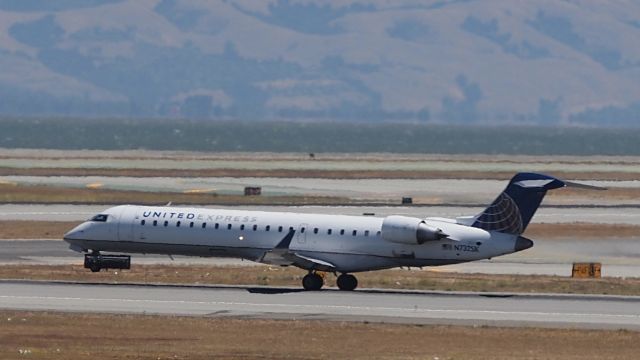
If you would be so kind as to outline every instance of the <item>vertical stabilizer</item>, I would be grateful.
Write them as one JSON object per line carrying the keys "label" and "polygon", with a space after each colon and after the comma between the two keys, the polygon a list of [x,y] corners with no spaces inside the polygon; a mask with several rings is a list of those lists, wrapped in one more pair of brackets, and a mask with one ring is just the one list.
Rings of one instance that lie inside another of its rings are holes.
{"label": "vertical stabilizer", "polygon": [[471,226],[487,230],[519,235],[523,233],[540,205],[547,191],[563,187],[568,184],[556,178],[546,175],[534,173],[518,173],[513,177],[504,191],[495,199],[493,203],[480,214],[475,217],[475,220]]}

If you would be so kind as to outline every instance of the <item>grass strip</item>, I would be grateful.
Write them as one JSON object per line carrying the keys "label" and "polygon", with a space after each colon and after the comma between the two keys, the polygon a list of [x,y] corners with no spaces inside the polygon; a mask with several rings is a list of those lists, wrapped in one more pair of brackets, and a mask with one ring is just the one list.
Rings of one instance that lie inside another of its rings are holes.
{"label": "grass strip", "polygon": [[311,359],[502,359],[528,358],[561,359],[636,359],[640,349],[640,332],[566,329],[511,328],[479,326],[406,325],[308,320],[283,320],[137,315],[91,314],[13,311],[0,311],[0,358],[7,359],[29,358],[46,359],[225,359],[280,359],[284,358]]}

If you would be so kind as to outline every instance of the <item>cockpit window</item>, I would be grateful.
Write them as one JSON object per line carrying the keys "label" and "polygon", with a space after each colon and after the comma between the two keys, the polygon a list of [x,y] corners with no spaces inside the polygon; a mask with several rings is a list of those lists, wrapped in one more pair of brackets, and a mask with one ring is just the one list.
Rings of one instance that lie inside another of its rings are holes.
{"label": "cockpit window", "polygon": [[95,215],[92,219],[91,217],[90,221],[99,222],[106,222],[108,217],[108,215],[106,214],[97,214],[99,215]]}

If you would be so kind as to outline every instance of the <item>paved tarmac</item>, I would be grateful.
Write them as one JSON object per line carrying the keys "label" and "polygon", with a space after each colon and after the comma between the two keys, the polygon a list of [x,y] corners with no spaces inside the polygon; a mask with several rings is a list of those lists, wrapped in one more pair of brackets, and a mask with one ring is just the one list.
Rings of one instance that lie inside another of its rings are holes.
{"label": "paved tarmac", "polygon": [[365,290],[350,292],[331,290],[307,292],[292,288],[246,287],[223,287],[108,285],[61,283],[0,281],[0,309],[86,312],[248,317],[253,318],[280,318],[361,321],[376,321],[419,324],[450,324],[622,329],[640,330],[640,297],[553,295],[534,295],[524,294],[500,295],[467,293]]}
{"label": "paved tarmac", "polygon": [[[486,207],[448,206],[375,206],[371,207],[355,206],[264,206],[223,206],[230,209],[330,214],[359,215],[366,213],[373,213],[377,216],[400,215],[420,217],[441,217],[454,218],[458,216],[475,215],[482,211]],[[579,222],[602,223],[614,223],[640,225],[640,207],[635,206],[621,207],[550,207],[542,206],[532,219],[532,223],[570,223]],[[0,220],[66,221],[82,221],[112,206],[108,205],[32,204],[1,204],[0,209]],[[214,205],[204,207],[211,208],[221,207]]]}

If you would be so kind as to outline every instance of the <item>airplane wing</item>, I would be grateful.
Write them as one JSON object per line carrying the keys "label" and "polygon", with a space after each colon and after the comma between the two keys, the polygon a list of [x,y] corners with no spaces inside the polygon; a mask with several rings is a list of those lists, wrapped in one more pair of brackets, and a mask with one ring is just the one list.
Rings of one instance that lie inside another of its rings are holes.
{"label": "airplane wing", "polygon": [[262,263],[282,266],[287,265],[293,265],[305,269],[309,269],[332,272],[336,269],[334,265],[328,262],[290,251],[289,247],[295,233],[295,230],[290,230],[288,233],[273,249],[266,251],[258,261]]}
{"label": "airplane wing", "polygon": [[295,233],[295,230],[291,229],[287,234],[273,249],[266,251],[259,260],[259,262],[268,264],[279,265],[293,265],[292,261],[286,255],[290,254],[289,247]]}
{"label": "airplane wing", "polygon": [[332,272],[336,271],[336,267],[332,264],[328,262],[299,254],[297,253],[293,253],[287,256],[292,257],[293,265],[306,269],[311,269],[328,272]]}

